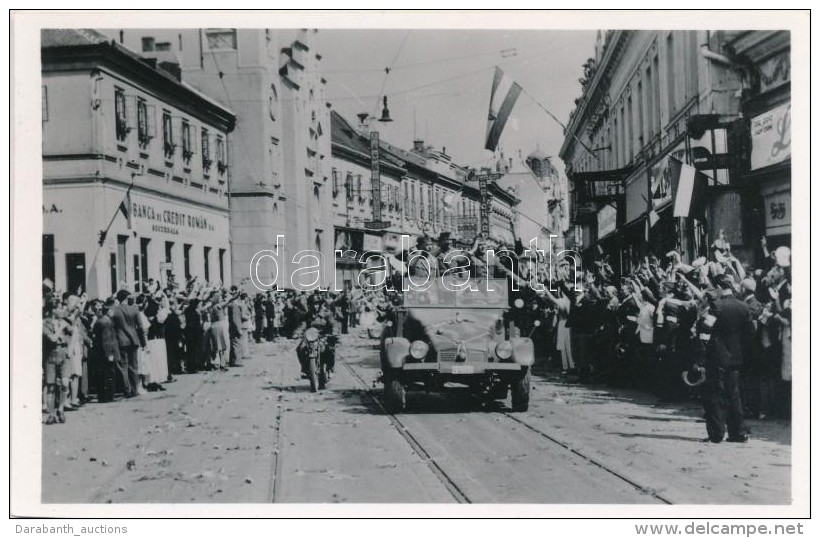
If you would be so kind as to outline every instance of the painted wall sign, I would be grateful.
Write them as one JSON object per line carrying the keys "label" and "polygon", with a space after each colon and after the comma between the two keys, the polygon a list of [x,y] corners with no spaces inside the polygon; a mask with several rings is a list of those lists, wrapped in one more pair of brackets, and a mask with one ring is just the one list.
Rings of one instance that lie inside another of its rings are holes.
{"label": "painted wall sign", "polygon": [[791,150],[790,146],[791,138],[790,120],[791,106],[789,102],[752,118],[751,125],[752,148],[751,155],[751,169],[754,170],[782,162],[790,157]]}

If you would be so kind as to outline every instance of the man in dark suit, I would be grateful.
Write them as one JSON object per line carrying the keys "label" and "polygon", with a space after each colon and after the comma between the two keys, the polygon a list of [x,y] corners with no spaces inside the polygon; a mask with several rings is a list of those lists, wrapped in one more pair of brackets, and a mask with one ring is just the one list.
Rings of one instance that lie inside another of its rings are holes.
{"label": "man in dark suit", "polygon": [[146,336],[139,321],[139,311],[136,305],[126,303],[130,294],[127,290],[120,290],[116,296],[119,304],[113,308],[110,315],[115,326],[121,358],[127,365],[128,371],[128,382],[126,396],[131,397],[136,396],[139,383],[137,356],[137,348],[146,346]]}
{"label": "man in dark suit", "polygon": [[726,275],[720,275],[715,280],[721,294],[714,300],[710,308],[715,319],[709,342],[706,349],[706,377],[704,403],[709,441],[716,443],[722,442],[727,428],[729,442],[746,442],[748,438],[743,418],[743,408],[740,395],[740,370],[743,365],[745,356],[754,340],[754,327],[751,312],[748,305],[734,296],[732,279]]}
{"label": "man in dark suit", "polygon": [[93,328],[92,366],[98,373],[98,402],[111,402],[114,398],[116,380],[118,376],[126,393],[130,393],[130,385],[128,377],[128,364],[122,360],[119,351],[119,341],[117,337],[117,332],[111,317],[111,312],[118,303],[111,297],[104,304],[101,309],[101,314]]}
{"label": "man in dark suit", "polygon": [[[230,346],[229,367],[241,367],[242,351],[242,303],[238,300],[233,300],[229,306],[228,318],[229,324]],[[231,291],[232,298],[238,296],[238,290],[236,286],[232,286]]]}

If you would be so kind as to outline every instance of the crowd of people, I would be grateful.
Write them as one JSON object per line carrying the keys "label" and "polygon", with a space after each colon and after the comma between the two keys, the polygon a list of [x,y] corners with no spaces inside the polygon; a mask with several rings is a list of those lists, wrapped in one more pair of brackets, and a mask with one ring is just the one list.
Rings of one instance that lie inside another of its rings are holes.
{"label": "crowd of people", "polygon": [[376,311],[385,298],[377,292],[357,289],[341,293],[320,293],[289,290],[249,295],[235,287],[225,288],[217,284],[208,284],[193,278],[184,289],[178,289],[172,278],[165,287],[153,280],[142,283],[141,291],[133,293],[125,289],[106,299],[90,299],[81,289],[73,293],[57,291],[49,279],[43,282],[43,407],[46,424],[65,423],[67,411],[76,410],[92,399],[100,403],[112,402],[116,397],[132,398],[148,392],[166,390],[165,385],[176,381],[175,376],[206,371],[224,371],[241,366],[251,355],[250,344],[298,337],[308,325],[321,326],[336,334],[360,327],[371,337],[377,325]]}
{"label": "crowd of people", "polygon": [[504,247],[479,239],[460,256],[446,256],[455,250],[450,238],[443,234],[437,241],[422,236],[411,250],[390,255],[387,273],[395,282],[387,288],[364,290],[355,285],[342,292],[275,291],[252,294],[191,279],[184,289],[151,281],[142,284],[140,292],[121,291],[105,300],[90,300],[79,290],[74,294],[57,292],[51,282],[43,282],[43,397],[47,424],[65,422],[65,411],[81,407],[93,394],[99,402],[112,401],[117,393],[129,399],[146,391],[161,390],[179,374],[239,367],[250,354],[250,342],[297,338],[307,325],[321,326],[335,335],[356,331],[375,339],[401,297],[400,278],[437,276],[443,273],[501,277],[519,285],[510,295],[509,325],[519,334],[533,337],[540,368],[555,369],[572,381],[606,383],[652,391],[668,401],[699,397],[707,404],[714,397],[717,411],[728,415],[730,434],[738,432],[744,416],[763,419],[771,416],[790,417],[791,345],[791,272],[789,248],[783,246],[770,253],[764,239],[761,244],[763,265],[754,269],[736,258],[724,238],[714,241],[709,255],[684,264],[678,252],[647,256],[628,274],[617,275],[605,258],[584,269],[567,260],[555,266],[535,261],[519,244],[488,264],[486,249]]}

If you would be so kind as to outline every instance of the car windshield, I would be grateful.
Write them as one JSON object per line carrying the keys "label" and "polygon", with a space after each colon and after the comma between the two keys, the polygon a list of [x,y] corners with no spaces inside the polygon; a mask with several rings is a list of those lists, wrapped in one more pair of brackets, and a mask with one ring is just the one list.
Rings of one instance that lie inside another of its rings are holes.
{"label": "car windshield", "polygon": [[427,289],[412,289],[403,293],[404,307],[420,308],[424,307],[437,308],[508,308],[508,293],[506,279],[470,279],[467,286],[464,279],[448,279],[436,278]]}

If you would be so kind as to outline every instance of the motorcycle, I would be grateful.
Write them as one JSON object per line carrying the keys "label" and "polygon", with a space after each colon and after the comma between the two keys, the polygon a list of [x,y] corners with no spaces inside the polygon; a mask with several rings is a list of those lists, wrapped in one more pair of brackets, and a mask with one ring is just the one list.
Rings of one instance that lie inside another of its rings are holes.
{"label": "motorcycle", "polygon": [[297,351],[303,372],[309,381],[311,393],[324,389],[329,381],[335,365],[335,344],[336,337],[332,335],[323,335],[316,327],[310,327],[304,333]]}

